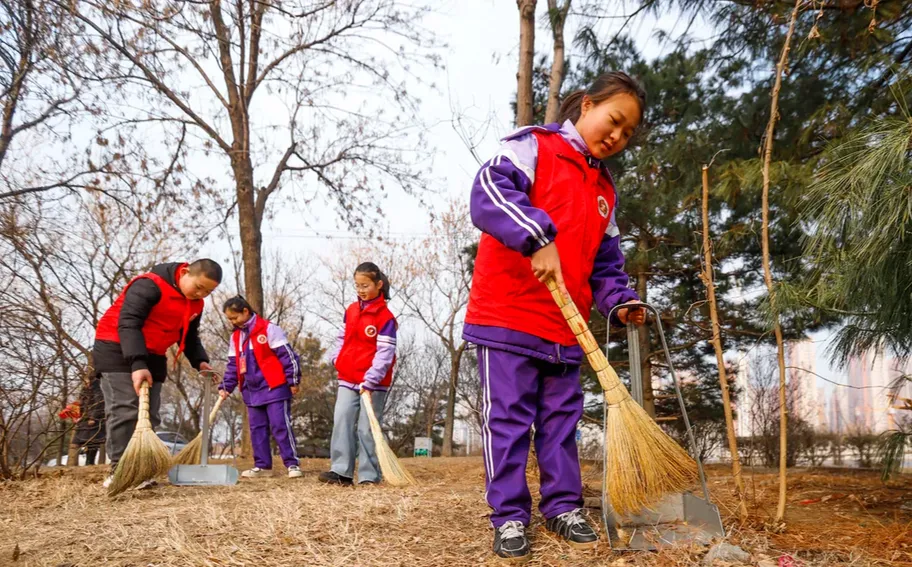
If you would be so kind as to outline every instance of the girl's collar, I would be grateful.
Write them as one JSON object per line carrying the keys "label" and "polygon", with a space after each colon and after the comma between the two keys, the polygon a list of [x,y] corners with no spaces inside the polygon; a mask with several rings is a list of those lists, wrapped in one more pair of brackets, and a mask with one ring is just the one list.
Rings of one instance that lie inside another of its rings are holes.
{"label": "girl's collar", "polygon": [[595,168],[599,168],[606,172],[610,178],[610,174],[602,162],[592,156],[588,146],[572,122],[568,118],[560,127],[559,134],[576,150],[585,157],[590,166]]}
{"label": "girl's collar", "polygon": [[361,300],[359,297],[358,300],[359,304],[362,309],[366,307],[374,304],[378,302],[383,299],[383,295],[381,294],[376,297],[372,299],[368,300]]}
{"label": "girl's collar", "polygon": [[592,156],[587,145],[573,123],[568,118],[561,126],[559,132],[571,145],[575,149],[586,157]]}

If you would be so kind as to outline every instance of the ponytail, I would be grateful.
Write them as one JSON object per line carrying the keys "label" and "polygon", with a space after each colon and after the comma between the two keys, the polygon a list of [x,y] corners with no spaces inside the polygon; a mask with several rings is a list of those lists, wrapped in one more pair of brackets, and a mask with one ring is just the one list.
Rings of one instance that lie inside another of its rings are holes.
{"label": "ponytail", "polygon": [[385,300],[389,300],[391,296],[391,292],[390,283],[388,277],[381,271],[377,265],[371,262],[366,262],[359,265],[354,272],[356,274],[362,274],[367,276],[375,283],[382,282],[381,292]]}
{"label": "ponytail", "polygon": [[577,90],[567,95],[562,102],[559,111],[559,117],[558,121],[561,125],[569,119],[574,125],[579,120],[581,113],[581,105],[586,92],[585,90]]}

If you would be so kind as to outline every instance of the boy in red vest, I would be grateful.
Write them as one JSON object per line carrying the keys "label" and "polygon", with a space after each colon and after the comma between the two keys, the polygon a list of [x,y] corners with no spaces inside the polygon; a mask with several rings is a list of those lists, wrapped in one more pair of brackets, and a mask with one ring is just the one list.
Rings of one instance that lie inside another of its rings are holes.
{"label": "boy in red vest", "polygon": [[237,296],[226,301],[223,308],[225,315],[235,328],[229,344],[228,361],[220,392],[222,399],[227,398],[239,385],[244,402],[248,407],[249,424],[255,467],[241,473],[246,479],[272,475],[272,454],[269,437],[270,431],[280,451],[289,478],[298,478],[302,476],[296,451],[296,439],[293,432],[291,412],[292,397],[298,393],[300,374],[299,358],[291,347],[283,330],[257,314],[243,297]]}
{"label": "boy in red vest", "polygon": [[[196,370],[210,370],[209,358],[199,338],[199,326],[205,298],[220,284],[222,276],[221,266],[213,260],[203,259],[190,263],[167,263],[154,266],[149,272],[133,278],[98,323],[93,351],[94,369],[101,374],[101,386],[104,397],[107,428],[106,451],[112,462],[112,472],[133,434],[138,414],[138,397],[141,383],[150,383],[150,417],[154,428],[161,422],[159,415],[161,388],[167,374],[167,351],[172,345],[179,344],[178,357],[182,352]],[[110,475],[105,481],[105,487],[112,481]]]}
{"label": "boy in red vest", "polygon": [[[624,73],[609,73],[598,77],[590,89],[569,95],[562,105],[560,123],[522,128],[507,138],[499,153],[481,168],[471,191],[471,213],[474,224],[483,231],[477,255],[463,337],[477,347],[483,398],[483,441],[487,501],[492,510],[495,555],[520,562],[529,558],[530,548],[525,532],[530,520],[532,501],[525,477],[531,428],[535,426],[535,446],[540,472],[540,510],[546,520],[546,528],[578,549],[594,548],[599,538],[584,516],[581,478],[575,435],[584,407],[579,371],[585,355],[543,282],[553,277],[563,293],[573,299],[586,320],[594,303],[604,315],[617,304],[637,302],[637,294],[628,288],[616,219],[617,193],[603,160],[623,150],[643,116],[645,93],[636,82]],[[633,307],[618,310],[620,323],[645,321],[645,310]]]}
{"label": "boy in red vest", "polygon": [[390,295],[389,280],[374,263],[367,262],[359,265],[354,272],[354,282],[359,299],[348,307],[343,318],[344,326],[338,337],[336,345],[329,356],[338,373],[339,385],[334,413],[334,423],[331,441],[331,471],[319,474],[320,482],[349,486],[353,484],[355,462],[357,454],[359,484],[378,484],[382,477],[366,412],[361,412],[360,389],[371,390],[371,403],[377,417],[381,421],[388,390],[391,384],[395,362],[397,322],[385,303]]}

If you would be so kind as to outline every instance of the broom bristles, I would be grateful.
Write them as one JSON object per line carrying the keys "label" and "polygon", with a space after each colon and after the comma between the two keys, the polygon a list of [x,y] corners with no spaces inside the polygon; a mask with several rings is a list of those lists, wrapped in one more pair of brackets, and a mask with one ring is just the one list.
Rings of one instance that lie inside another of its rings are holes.
{"label": "broom bristles", "polygon": [[202,434],[200,433],[184,447],[181,451],[176,454],[172,460],[172,465],[193,465],[200,464],[202,444]]}
{"label": "broom bristles", "polygon": [[606,422],[606,469],[605,474],[609,475],[608,492],[612,507],[620,515],[639,512],[659,501],[667,494],[680,492],[690,487],[696,478],[696,463],[680,445],[667,435],[639,404],[631,398],[617,406],[609,407]]}
{"label": "broom bristles", "polygon": [[667,494],[684,491],[697,479],[696,463],[680,445],[667,435],[639,404],[635,402],[608,363],[607,359],[572,301],[560,292],[555,281],[551,278],[546,284],[583,349],[604,390],[607,407],[605,442],[606,472],[609,498],[614,511],[621,515],[638,512],[659,501]]}
{"label": "broom bristles", "polygon": [[[186,445],[172,460],[172,465],[191,465],[200,464],[201,459],[202,439],[202,431],[197,436]],[[210,413],[209,420],[210,428],[215,419],[222,403],[223,399],[219,397],[216,402]]]}
{"label": "broom bristles", "polygon": [[402,465],[384,438],[380,424],[372,406],[371,396],[368,390],[361,391],[362,405],[367,413],[375,446],[375,450],[384,480],[393,486],[398,487],[416,484],[411,475]]}
{"label": "broom bristles", "polygon": [[121,457],[115,470],[112,482],[108,490],[108,496],[114,496],[153,478],[166,474],[171,465],[171,457],[170,452],[162,441],[153,431],[149,417],[149,388],[148,383],[143,383],[140,390],[138,419],[136,428],[127,447]]}

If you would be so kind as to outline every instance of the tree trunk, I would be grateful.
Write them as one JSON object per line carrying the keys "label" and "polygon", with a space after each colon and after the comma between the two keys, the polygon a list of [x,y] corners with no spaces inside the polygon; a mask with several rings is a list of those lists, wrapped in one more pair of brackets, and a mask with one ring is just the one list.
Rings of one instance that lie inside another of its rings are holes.
{"label": "tree trunk", "polygon": [[703,233],[704,267],[702,278],[706,286],[712,325],[712,343],[715,351],[722,395],[729,449],[732,460],[732,471],[739,500],[739,516],[742,523],[746,522],[748,513],[746,506],[745,492],[735,430],[728,382],[723,355],[713,279],[712,257],[708,208],[709,196],[708,165],[704,165],[702,171],[702,213]]}
{"label": "tree trunk", "polygon": [[[61,439],[66,439],[69,437],[70,441],[67,452],[67,467],[74,467],[78,466],[78,456],[80,447],[75,442],[76,430],[74,429],[71,436],[63,435]],[[62,462],[58,459],[58,466]]]}
{"label": "tree trunk", "polygon": [[[253,170],[249,155],[245,154],[231,159],[237,190],[239,228],[241,243],[242,259],[244,267],[244,295],[255,311],[262,313],[264,309],[264,294],[262,282],[262,261],[261,250],[262,240],[260,219],[256,211],[253,178]],[[241,456],[248,456],[252,454],[252,445],[249,432],[249,419],[246,405],[240,411],[242,418],[241,444],[240,451]]]}
{"label": "tree trunk", "polygon": [[262,313],[264,309],[264,294],[262,282],[262,258],[261,254],[262,238],[260,220],[257,216],[254,191],[252,166],[245,160],[238,159],[235,168],[235,178],[237,186],[238,215],[242,257],[244,272],[244,295],[255,311]]}
{"label": "tree trunk", "polygon": [[571,0],[565,0],[563,6],[557,7],[557,0],[548,0],[549,19],[553,38],[553,57],[550,77],[549,92],[545,116],[545,123],[557,122],[560,105],[560,93],[563,81],[566,73],[565,60],[564,28]]}
{"label": "tree trunk", "polygon": [[[640,346],[641,368],[641,375],[643,383],[643,406],[649,416],[655,419],[655,403],[652,380],[650,352],[650,337],[648,325],[638,325],[637,330]],[[646,302],[648,293],[647,266],[645,262],[640,262],[636,278],[636,291],[641,301]],[[637,247],[641,256],[645,255],[648,248],[648,243],[644,237],[637,240]]]}
{"label": "tree trunk", "polygon": [[[75,426],[69,436],[67,433],[67,420],[58,418],[61,429],[61,433],[58,444],[56,457],[58,466],[61,466],[63,455],[67,453],[67,441],[73,439],[75,436]],[[68,405],[69,392],[68,375],[64,373],[63,378],[62,397],[64,406]],[[79,463],[75,463],[69,466],[75,466]],[[84,408],[86,411],[88,408]]]}
{"label": "tree trunk", "polygon": [[536,0],[516,0],[520,15],[520,33],[519,66],[517,77],[517,94],[516,127],[530,125],[533,121],[533,92],[532,79],[534,55],[535,12]]}
{"label": "tree trunk", "polygon": [[101,465],[105,465],[107,460],[106,449],[106,444],[102,443],[99,447],[96,462],[96,464]]}
{"label": "tree trunk", "polygon": [[784,69],[787,63],[791,40],[802,0],[797,0],[791,15],[789,27],[776,69],[775,79],[771,95],[771,106],[770,117],[765,136],[762,173],[763,179],[762,204],[762,256],[764,276],[774,320],[774,332],[776,340],[779,375],[780,449],[779,462],[779,497],[776,515],[776,522],[784,520],[786,500],[787,435],[786,378],[783,337],[775,301],[775,289],[772,276],[769,246],[769,194],[771,157],[775,127],[778,117],[778,101]]}
{"label": "tree trunk", "polygon": [[442,446],[442,456],[447,457],[453,456],[453,439],[455,415],[455,405],[457,392],[458,380],[461,359],[463,350],[461,349],[456,352],[451,353],[451,367],[444,428],[444,434]]}

